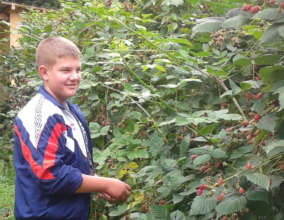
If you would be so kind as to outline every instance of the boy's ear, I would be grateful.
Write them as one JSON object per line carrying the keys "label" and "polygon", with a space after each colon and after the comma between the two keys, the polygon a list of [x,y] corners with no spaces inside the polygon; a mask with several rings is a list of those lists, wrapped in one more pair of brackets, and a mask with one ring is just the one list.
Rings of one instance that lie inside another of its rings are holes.
{"label": "boy's ear", "polygon": [[40,75],[43,80],[47,80],[48,78],[48,73],[47,75],[48,71],[48,69],[45,65],[41,65],[38,67],[38,71]]}

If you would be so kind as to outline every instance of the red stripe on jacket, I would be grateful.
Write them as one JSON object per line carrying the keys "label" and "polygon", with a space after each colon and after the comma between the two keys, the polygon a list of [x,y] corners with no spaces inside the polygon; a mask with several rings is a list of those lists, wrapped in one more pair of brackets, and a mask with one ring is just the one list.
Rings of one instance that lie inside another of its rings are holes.
{"label": "red stripe on jacket", "polygon": [[37,177],[42,180],[46,180],[53,179],[54,177],[50,170],[50,168],[54,166],[56,157],[56,153],[58,148],[58,140],[62,133],[62,132],[66,130],[66,128],[63,124],[59,123],[56,123],[54,127],[48,140],[48,141],[44,154],[43,162],[42,165],[38,164],[33,158],[31,152],[27,146],[23,141],[22,136],[18,129],[18,128],[15,124],[14,129],[19,138],[20,143],[21,145],[21,149],[24,157],[29,164],[32,170]]}

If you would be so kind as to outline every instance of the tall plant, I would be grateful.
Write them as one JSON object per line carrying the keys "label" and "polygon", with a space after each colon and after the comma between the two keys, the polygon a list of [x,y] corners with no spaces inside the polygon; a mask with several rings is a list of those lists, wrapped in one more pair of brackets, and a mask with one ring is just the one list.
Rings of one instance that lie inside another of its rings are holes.
{"label": "tall plant", "polygon": [[[283,109],[281,74],[283,51],[281,44],[282,38],[282,2],[270,3],[265,2],[252,12],[236,1],[221,1],[220,3],[208,1],[166,1],[108,1],[64,2],[61,10],[42,13],[31,11],[24,15],[24,21],[20,27],[22,48],[17,55],[17,63],[9,62],[13,69],[13,80],[18,86],[16,90],[31,94],[40,83],[35,68],[33,55],[38,41],[48,36],[61,35],[74,41],[82,50],[83,77],[80,89],[73,101],[79,104],[88,120],[92,138],[95,144],[94,157],[98,174],[122,178],[132,186],[133,192],[126,204],[116,206],[96,201],[93,213],[100,219],[109,218],[142,219],[258,219],[264,218],[275,219],[283,219],[283,139],[281,134]],[[278,37],[269,36],[271,28],[276,31]],[[280,14],[271,20],[272,11]],[[224,16],[222,11],[229,11]]]}

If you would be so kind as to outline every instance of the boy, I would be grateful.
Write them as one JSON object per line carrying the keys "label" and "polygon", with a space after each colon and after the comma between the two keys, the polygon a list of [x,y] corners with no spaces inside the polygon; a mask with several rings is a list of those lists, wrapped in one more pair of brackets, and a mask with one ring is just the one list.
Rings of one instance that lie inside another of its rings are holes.
{"label": "boy", "polygon": [[92,147],[88,127],[84,117],[77,106],[66,100],[75,94],[80,82],[80,51],[74,43],[62,37],[51,37],[40,42],[36,51],[36,60],[38,67],[38,71],[43,81],[43,86],[40,87],[38,92],[17,115],[14,127],[15,134],[14,139],[14,165],[16,172],[15,195],[15,216],[17,220],[27,219],[32,220],[66,220],[70,219],[77,220],[87,220],[90,206],[90,192],[97,192],[110,202],[117,202],[124,201],[129,195],[131,190],[130,186],[117,179],[101,177],[92,175]]}

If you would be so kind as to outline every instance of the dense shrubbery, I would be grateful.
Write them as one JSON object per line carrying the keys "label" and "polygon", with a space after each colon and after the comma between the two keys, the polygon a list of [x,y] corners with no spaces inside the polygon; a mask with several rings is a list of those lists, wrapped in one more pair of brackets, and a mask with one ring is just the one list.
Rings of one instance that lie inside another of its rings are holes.
{"label": "dense shrubbery", "polygon": [[[33,10],[25,15],[25,20],[20,29],[23,36],[21,40],[22,49],[0,58],[7,63],[0,66],[11,75],[13,84],[9,86],[15,100],[5,106],[10,111],[0,116],[7,119],[2,124],[5,128],[5,137],[8,144],[11,136],[9,129],[13,116],[26,100],[36,89],[40,82],[35,67],[33,54],[38,41],[46,36],[61,35],[69,38],[79,45],[82,51],[83,78],[79,92],[73,101],[79,104],[89,122],[93,140],[95,144],[94,157],[99,174],[121,178],[132,186],[133,192],[127,203],[116,206],[97,201],[93,208],[93,214],[102,218],[149,219],[272,219],[278,220],[283,219],[284,203],[283,172],[284,168],[283,155],[284,142],[282,133],[283,121],[283,46],[282,7],[279,2],[263,3],[259,9],[251,12],[240,4],[233,5],[234,1],[209,2],[205,1],[175,1],[165,0],[158,3],[154,1],[120,2],[109,1],[103,2],[94,1],[86,2],[82,7],[82,2],[64,4],[61,10],[42,13]],[[227,11],[229,7],[236,7],[223,16],[223,11]]]}

